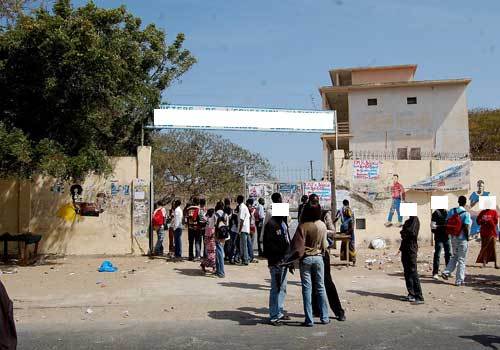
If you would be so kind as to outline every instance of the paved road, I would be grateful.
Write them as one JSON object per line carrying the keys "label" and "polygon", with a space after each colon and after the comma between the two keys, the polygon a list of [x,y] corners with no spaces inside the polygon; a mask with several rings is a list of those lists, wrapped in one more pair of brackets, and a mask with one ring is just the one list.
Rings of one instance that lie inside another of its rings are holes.
{"label": "paved road", "polygon": [[399,317],[386,317],[382,319],[357,320],[340,323],[334,320],[329,326],[317,325],[312,328],[299,327],[300,318],[295,318],[287,326],[275,327],[266,325],[262,313],[254,309],[247,311],[243,308],[236,311],[227,311],[209,315],[212,319],[186,322],[129,322],[123,325],[94,322],[86,322],[70,325],[24,325],[19,328],[20,350],[57,349],[204,349],[339,349],[421,349],[500,349],[500,315],[480,316],[469,315],[459,319],[427,318],[415,320]]}

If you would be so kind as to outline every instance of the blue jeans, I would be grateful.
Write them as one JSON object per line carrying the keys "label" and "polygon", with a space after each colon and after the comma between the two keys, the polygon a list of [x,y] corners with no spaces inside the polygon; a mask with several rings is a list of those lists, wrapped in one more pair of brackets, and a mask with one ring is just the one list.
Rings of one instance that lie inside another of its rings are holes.
{"label": "blue jeans", "polygon": [[270,266],[269,269],[271,277],[271,286],[269,298],[269,312],[271,321],[277,320],[284,316],[283,311],[284,307],[284,303],[286,295],[287,275],[287,267],[277,266]]}
{"label": "blue jeans", "polygon": [[222,242],[218,240],[216,240],[216,274],[221,277],[225,277],[224,264],[224,242]]}
{"label": "blue jeans", "polygon": [[[306,256],[300,263],[300,273],[302,285],[302,292],[305,317],[305,323],[308,325],[314,325],[312,306],[312,292],[316,293],[317,297],[320,314],[320,319],[322,323],[329,323],[329,316],[326,291],[324,284],[324,265],[322,256]],[[312,285],[311,276],[313,276],[315,285]]]}
{"label": "blue jeans", "polygon": [[254,239],[255,235],[249,234],[248,235],[247,241],[247,245],[248,251],[249,261],[253,261],[254,259]]}
{"label": "blue jeans", "polygon": [[248,247],[247,248],[248,240],[248,236],[249,234],[245,232],[241,232],[240,235],[240,258],[242,263],[244,264],[248,264],[249,260]]}
{"label": "blue jeans", "polygon": [[446,274],[451,274],[457,268],[456,277],[456,283],[463,283],[465,276],[466,258],[468,247],[468,240],[461,240],[456,237],[451,237],[452,252],[452,256],[444,272]]}
{"label": "blue jeans", "polygon": [[154,251],[155,255],[163,255],[164,251],[163,243],[165,236],[165,230],[163,226],[160,226],[158,230],[157,231],[158,238]]}
{"label": "blue jeans", "polygon": [[180,258],[182,255],[182,242],[181,238],[182,234],[182,228],[178,228],[174,230],[174,243],[175,257]]}
{"label": "blue jeans", "polygon": [[237,246],[238,242],[238,233],[233,231],[230,231],[230,238],[229,245],[230,243],[229,254],[229,260],[232,262],[234,262],[238,254],[237,253],[239,249]]}
{"label": "blue jeans", "polygon": [[396,211],[398,216],[398,222],[401,223],[402,223],[402,217],[400,214],[400,209],[401,199],[399,198],[394,198],[392,199],[392,203],[388,216],[388,222],[392,222],[393,215],[394,211]]}

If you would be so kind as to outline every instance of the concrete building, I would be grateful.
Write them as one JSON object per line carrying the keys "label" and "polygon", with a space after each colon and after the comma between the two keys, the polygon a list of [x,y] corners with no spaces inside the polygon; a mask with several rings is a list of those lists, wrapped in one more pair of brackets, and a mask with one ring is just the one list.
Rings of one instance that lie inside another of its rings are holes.
{"label": "concrete building", "polygon": [[398,65],[393,66],[369,67],[334,69],[329,72],[332,85],[319,88],[324,110],[337,110],[338,134],[322,134],[324,149],[324,169],[328,169],[331,151],[337,147],[347,152],[359,153],[368,151],[395,155],[391,159],[422,159],[422,155],[445,154],[456,154],[469,155],[468,113],[466,99],[466,88],[471,79],[435,80],[414,81],[414,75],[418,65]]}

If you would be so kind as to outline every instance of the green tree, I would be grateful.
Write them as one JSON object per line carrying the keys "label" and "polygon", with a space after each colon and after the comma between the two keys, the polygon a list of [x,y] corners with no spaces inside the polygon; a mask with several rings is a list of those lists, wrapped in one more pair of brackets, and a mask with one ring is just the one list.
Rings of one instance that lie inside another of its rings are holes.
{"label": "green tree", "polygon": [[500,160],[500,109],[477,109],[469,112],[469,124],[470,146],[470,150],[472,158]]}
{"label": "green tree", "polygon": [[252,153],[222,137],[214,134],[196,130],[186,130],[155,134],[153,138],[153,151],[152,160],[154,171],[154,186],[156,199],[175,195],[181,197],[204,194],[209,200],[214,200],[243,193],[244,183],[244,169],[246,164],[247,172],[263,178],[271,178],[271,167],[269,162],[259,154]]}
{"label": "green tree", "polygon": [[[5,132],[21,133],[29,142],[27,176],[39,171],[65,178],[81,178],[90,171],[104,172],[110,169],[106,156],[120,156],[133,154],[140,143],[142,126],[152,121],[153,110],[159,105],[162,91],[187,71],[196,61],[190,52],[183,48],[184,34],[178,34],[171,45],[166,45],[166,33],[154,25],[141,26],[141,20],[130,13],[123,6],[115,9],[103,9],[90,2],[81,8],[73,8],[69,0],[56,0],[51,12],[41,7],[28,14],[20,14],[13,25],[0,32],[0,116]],[[8,172],[10,160],[0,159],[4,172]]]}

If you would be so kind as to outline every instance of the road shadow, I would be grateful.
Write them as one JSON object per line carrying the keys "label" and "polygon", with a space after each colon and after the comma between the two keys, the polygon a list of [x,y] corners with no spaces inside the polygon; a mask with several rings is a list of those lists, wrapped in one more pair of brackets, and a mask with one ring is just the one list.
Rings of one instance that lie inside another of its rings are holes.
{"label": "road shadow", "polygon": [[219,285],[226,287],[234,288],[249,289],[260,290],[267,291],[271,288],[270,287],[265,285],[248,283],[238,282],[220,282]]}
{"label": "road shadow", "polygon": [[495,295],[500,295],[500,275],[494,275],[480,274],[478,275],[470,275],[466,278],[466,282],[465,286],[473,288],[474,290],[483,292],[488,294]]}
{"label": "road shadow", "polygon": [[184,268],[186,269],[179,268],[175,268],[174,271],[180,274],[188,276],[202,276],[204,275],[201,269],[194,269]]}
{"label": "road shadow", "polygon": [[240,325],[245,326],[255,326],[261,324],[268,324],[269,322],[267,318],[248,312],[242,311],[239,309],[237,310],[213,311],[209,311],[208,314],[209,317],[216,320],[228,320],[236,322]]}
{"label": "road shadow", "polygon": [[[302,286],[300,281],[295,281],[287,280],[287,285],[291,285],[300,287]],[[269,285],[271,284],[271,280],[268,278],[264,280],[268,283],[269,283]]]}
{"label": "road shadow", "polygon": [[[269,315],[269,309],[264,307],[260,308],[248,307],[240,307],[242,308],[238,308],[238,310],[248,312],[250,312],[254,314],[263,315]],[[304,315],[303,314],[289,313],[285,311],[283,313],[290,317],[295,317],[299,318],[300,317],[304,317]]]}
{"label": "road shadow", "polygon": [[357,294],[361,296],[371,296],[385,299],[394,300],[400,301],[403,296],[389,293],[382,293],[365,291],[357,290],[347,290],[347,292]]}
{"label": "road shadow", "polygon": [[480,334],[482,335],[463,336],[459,336],[460,338],[465,339],[469,339],[474,341],[484,346],[484,347],[488,347],[492,349],[497,350],[499,349],[499,347],[492,344],[500,344],[500,336],[492,335],[484,335]]}

